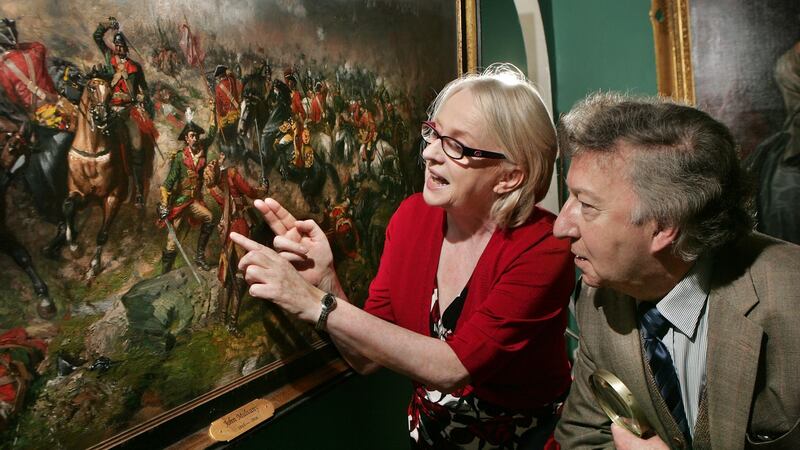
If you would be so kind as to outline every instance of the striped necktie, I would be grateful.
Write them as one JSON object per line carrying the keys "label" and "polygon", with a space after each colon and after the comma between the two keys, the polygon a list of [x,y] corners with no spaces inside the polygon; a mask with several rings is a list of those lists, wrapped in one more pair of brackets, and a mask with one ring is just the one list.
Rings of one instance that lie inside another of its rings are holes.
{"label": "striped necktie", "polygon": [[669,329],[670,324],[656,308],[654,303],[644,302],[639,305],[640,323],[640,331],[646,356],[650,366],[657,386],[669,410],[690,446],[691,444],[691,437],[682,399],[681,389],[673,362],[665,345],[661,340]]}

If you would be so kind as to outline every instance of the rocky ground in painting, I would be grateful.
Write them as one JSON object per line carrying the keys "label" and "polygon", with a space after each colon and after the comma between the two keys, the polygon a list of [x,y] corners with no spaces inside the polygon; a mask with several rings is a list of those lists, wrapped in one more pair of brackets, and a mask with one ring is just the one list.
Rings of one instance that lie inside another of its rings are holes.
{"label": "rocky ground in painting", "polygon": [[[130,204],[124,207],[103,254],[103,270],[91,283],[83,278],[94,248],[93,237],[99,225],[91,210],[82,216],[80,246],[75,253],[66,248],[56,262],[40,256],[37,247],[46,242],[56,228],[38,221],[24,192],[15,189],[9,195],[18,208],[13,217],[20,225],[18,236],[28,245],[58,307],[57,317],[49,322],[38,318],[35,309],[36,297],[26,277],[6,255],[0,256],[4,270],[0,272],[0,318],[4,328],[24,327],[30,337],[45,340],[48,350],[30,387],[22,413],[12,421],[10,428],[0,433],[0,442],[13,443],[16,448],[76,448],[87,442],[97,442],[245,375],[317,339],[310,327],[268,311],[264,302],[245,297],[240,318],[241,337],[232,336],[217,317],[217,299],[219,287],[215,269],[199,272],[202,282],[200,286],[180,258],[172,272],[160,276],[160,250],[167,231],[157,228],[149,217],[136,227],[137,211]],[[196,230],[189,230],[181,239],[193,255]],[[219,254],[219,239],[213,237],[207,255]]]}

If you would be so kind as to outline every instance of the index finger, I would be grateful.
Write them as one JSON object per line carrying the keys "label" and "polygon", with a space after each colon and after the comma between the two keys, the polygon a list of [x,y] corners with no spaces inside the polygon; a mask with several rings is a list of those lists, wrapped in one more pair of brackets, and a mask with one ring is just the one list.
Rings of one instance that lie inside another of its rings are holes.
{"label": "index finger", "polygon": [[284,235],[293,227],[296,220],[294,216],[279,203],[275,200],[271,198],[266,198],[263,200],[256,200],[253,205],[262,213],[265,220],[276,235]]}
{"label": "index finger", "polygon": [[272,250],[267,247],[242,235],[232,231],[229,235],[232,241],[239,245],[247,251],[252,251],[265,249]]}

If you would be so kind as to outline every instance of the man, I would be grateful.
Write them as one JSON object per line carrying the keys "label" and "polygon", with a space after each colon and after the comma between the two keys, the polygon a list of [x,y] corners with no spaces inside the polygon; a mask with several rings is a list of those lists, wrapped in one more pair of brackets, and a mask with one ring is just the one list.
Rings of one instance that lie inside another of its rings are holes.
{"label": "man", "polygon": [[[69,121],[61,108],[56,108],[57,96],[55,87],[47,71],[46,48],[39,42],[20,43],[15,21],[3,17],[0,21],[0,128],[4,136],[0,146],[4,158],[12,159],[0,162],[0,171],[3,182],[0,186],[0,213],[3,217],[0,226],[0,252],[8,254],[29,277],[38,298],[37,313],[43,319],[52,319],[56,314],[56,306],[49,293],[48,286],[37,272],[29,252],[11,230],[15,227],[5,225],[5,213],[7,209],[5,194],[8,186],[17,173],[25,174],[25,170],[19,167],[12,171],[15,162],[28,160],[25,167],[43,168],[32,173],[31,179],[42,181],[38,176],[47,177],[54,171],[52,165],[41,166],[41,157],[50,155],[42,150],[32,157],[30,148],[26,148],[38,137],[34,132],[30,132],[29,119],[41,126],[37,119],[43,117],[43,111],[52,109],[53,126],[57,128],[65,128]],[[37,193],[53,193],[37,183],[33,187],[34,199]],[[20,153],[26,159],[16,160]],[[68,145],[71,140],[64,138]]]}
{"label": "man", "polygon": [[[152,121],[153,106],[142,67],[139,63],[130,59],[128,54],[129,48],[128,40],[120,30],[120,24],[113,16],[107,21],[100,23],[93,35],[95,43],[105,58],[106,64],[113,74],[111,82],[112,93],[109,105],[119,118],[121,129],[117,131],[122,134],[125,147],[126,166],[133,177],[135,192],[135,205],[143,207],[146,158],[147,153],[144,148],[144,140],[155,143],[158,137],[158,133]],[[104,36],[110,30],[114,30],[112,41],[114,47],[109,49],[104,40]]]}
{"label": "man", "polygon": [[[609,448],[628,449],[695,448],[741,449],[760,443],[766,448],[800,448],[800,387],[796,371],[800,364],[798,323],[800,300],[800,247],[752,232],[752,214],[733,139],[726,127],[699,110],[660,99],[635,99],[616,94],[596,94],[575,107],[562,121],[562,146],[572,157],[567,182],[570,195],[554,225],[554,235],[571,240],[576,264],[582,271],[583,288],[576,305],[582,340],[574,369],[575,380],[555,435],[563,448]],[[598,368],[614,373],[628,388],[654,432],[642,439],[610,422],[593,396],[588,378]]]}
{"label": "man", "polygon": [[222,65],[218,65],[214,72],[215,84],[216,119],[225,146],[233,146],[236,142],[236,128],[238,124],[239,112],[242,96],[242,84],[228,68],[227,66]]}
{"label": "man", "polygon": [[218,272],[218,278],[222,285],[219,297],[219,315],[229,332],[236,337],[241,335],[238,326],[238,318],[246,286],[243,276],[238,270],[238,261],[247,251],[232,242],[229,236],[231,231],[250,237],[250,225],[246,213],[248,205],[246,197],[252,199],[263,198],[267,195],[265,187],[254,188],[244,178],[235,167],[228,163],[225,153],[220,152],[217,160],[209,163],[205,170],[204,177],[210,193],[222,208],[222,216],[219,224],[220,238],[223,243]]}
{"label": "man", "polygon": [[322,130],[324,125],[323,121],[326,117],[325,116],[326,99],[327,93],[324,86],[321,82],[316,82],[314,89],[315,93],[311,97],[309,118],[308,119],[312,128],[318,131]]}
{"label": "man", "polygon": [[[203,176],[206,165],[206,149],[212,143],[216,133],[216,124],[212,124],[207,138],[200,140],[200,136],[206,132],[191,120],[191,114],[187,113],[187,123],[177,139],[184,142],[184,147],[172,157],[169,172],[161,188],[161,202],[158,206],[159,218],[170,222],[176,231],[187,215],[190,225],[201,225],[194,262],[199,268],[209,271],[210,267],[205,258],[205,250],[214,226],[212,213],[205,204],[203,197]],[[177,254],[177,245],[172,236],[168,236],[167,244],[162,253],[162,274],[171,270]]]}
{"label": "man", "polygon": [[760,189],[757,198],[758,220],[758,230],[787,241],[800,244],[800,211],[797,207],[800,200],[800,41],[778,58],[775,65],[774,76],[784,100],[786,117],[782,130],[764,140],[749,156],[745,164],[758,179]]}
{"label": "man", "polygon": [[306,118],[306,111],[303,105],[302,100],[303,96],[298,89],[298,83],[297,76],[291,68],[284,69],[284,80],[291,92],[291,110],[294,117],[295,121],[304,122]]}
{"label": "man", "polygon": [[6,97],[9,102],[25,110],[28,115],[32,117],[39,107],[50,104],[55,104],[58,98],[55,86],[47,71],[46,47],[39,42],[19,43],[15,20],[3,18],[0,21],[0,90]]}

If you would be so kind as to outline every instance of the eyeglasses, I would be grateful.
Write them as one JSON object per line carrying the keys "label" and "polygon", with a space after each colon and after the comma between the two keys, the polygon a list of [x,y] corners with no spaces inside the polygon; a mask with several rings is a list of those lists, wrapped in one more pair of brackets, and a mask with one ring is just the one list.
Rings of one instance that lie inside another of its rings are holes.
{"label": "eyeglasses", "polygon": [[454,160],[460,160],[465,156],[492,159],[507,159],[504,154],[497,152],[477,149],[468,147],[452,137],[442,135],[437,132],[433,121],[423,121],[421,128],[421,135],[424,141],[428,144],[432,144],[438,140],[441,142],[442,149],[447,156]]}

